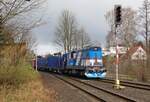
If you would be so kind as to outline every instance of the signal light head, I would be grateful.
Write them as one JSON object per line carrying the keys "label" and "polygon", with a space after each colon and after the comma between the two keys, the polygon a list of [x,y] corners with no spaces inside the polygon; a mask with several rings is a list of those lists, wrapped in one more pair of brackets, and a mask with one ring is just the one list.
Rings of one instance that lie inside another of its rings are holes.
{"label": "signal light head", "polygon": [[122,17],[121,10],[122,12],[121,8],[122,10],[121,5],[116,5],[115,8],[115,25],[120,25],[121,23],[121,15]]}

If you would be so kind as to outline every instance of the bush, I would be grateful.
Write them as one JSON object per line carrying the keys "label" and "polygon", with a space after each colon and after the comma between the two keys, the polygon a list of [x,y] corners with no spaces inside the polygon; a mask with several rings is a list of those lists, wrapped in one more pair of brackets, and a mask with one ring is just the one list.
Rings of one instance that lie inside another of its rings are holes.
{"label": "bush", "polygon": [[10,85],[17,86],[23,83],[28,81],[33,80],[36,78],[37,78],[38,75],[36,71],[34,71],[30,64],[26,63],[21,63],[16,66],[8,66],[4,65],[6,66],[1,66],[0,69],[0,84],[3,85]]}

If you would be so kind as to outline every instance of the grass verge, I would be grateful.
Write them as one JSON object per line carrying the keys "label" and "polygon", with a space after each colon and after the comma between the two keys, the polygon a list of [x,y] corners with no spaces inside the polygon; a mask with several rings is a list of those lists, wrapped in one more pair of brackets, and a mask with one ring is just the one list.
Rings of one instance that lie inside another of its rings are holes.
{"label": "grass verge", "polygon": [[56,93],[55,92],[53,89],[45,89],[42,83],[42,81],[38,72],[34,71],[30,65],[28,64],[20,64],[14,67],[6,67],[0,68],[0,102],[55,102]]}

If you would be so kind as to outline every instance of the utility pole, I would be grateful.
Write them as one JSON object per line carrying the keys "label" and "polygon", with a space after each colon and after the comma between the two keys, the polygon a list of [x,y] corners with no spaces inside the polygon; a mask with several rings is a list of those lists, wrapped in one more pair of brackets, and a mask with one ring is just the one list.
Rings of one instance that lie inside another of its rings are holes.
{"label": "utility pole", "polygon": [[120,26],[122,22],[122,16],[121,18],[122,14],[122,10],[121,5],[115,5],[114,12],[115,10],[114,14],[115,12],[115,33],[116,47],[116,76],[114,88],[118,89],[125,88],[122,86],[120,86],[119,73],[119,57],[118,46],[119,48],[118,43],[118,35],[120,32]]}
{"label": "utility pole", "polygon": [[[2,55],[4,55],[2,54],[3,44],[4,44],[4,35],[3,35],[3,27],[2,27],[3,24],[2,24],[2,9],[0,8],[0,60],[2,59]],[[1,61],[0,62],[1,62]]]}
{"label": "utility pole", "polygon": [[35,53],[36,57],[36,64],[35,62],[36,66],[36,72],[38,68],[38,60],[37,49],[36,50],[36,55]]}
{"label": "utility pole", "polygon": [[36,72],[37,70],[37,61],[38,59],[36,54],[36,56]]}
{"label": "utility pole", "polygon": [[[2,44],[2,37],[3,39],[2,30],[2,14],[0,14],[0,44]],[[1,13],[1,9],[0,11]]]}

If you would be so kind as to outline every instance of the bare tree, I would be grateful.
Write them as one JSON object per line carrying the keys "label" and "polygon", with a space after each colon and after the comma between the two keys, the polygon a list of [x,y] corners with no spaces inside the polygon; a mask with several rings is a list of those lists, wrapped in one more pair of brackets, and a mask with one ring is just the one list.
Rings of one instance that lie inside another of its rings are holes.
{"label": "bare tree", "polygon": [[62,13],[62,15],[60,17],[59,25],[57,26],[55,34],[55,38],[54,43],[58,45],[59,46],[64,49],[65,52],[67,52],[73,49],[77,49],[82,48],[86,46],[89,46],[90,44],[90,39],[88,35],[84,29],[79,27],[78,28],[77,21],[74,16],[70,11],[66,10],[65,9]]}
{"label": "bare tree", "polygon": [[114,46],[115,46],[115,40],[114,35],[115,35],[114,31],[115,33],[114,28],[114,23],[115,25],[114,20],[115,19],[114,16],[115,18],[114,14],[114,10],[110,10],[112,11],[108,11],[105,16],[106,21],[107,21],[110,28],[110,30],[107,35],[106,38],[107,43],[106,41],[107,47]]}
{"label": "bare tree", "polygon": [[113,30],[109,31],[106,37],[106,44],[108,45],[106,45],[108,48],[114,46],[115,46],[116,42],[115,41],[115,35],[113,31],[111,31]]}
{"label": "bare tree", "polygon": [[[5,29],[5,28],[9,27],[9,29],[14,30],[12,32],[13,37],[18,36],[18,33],[20,36],[22,32],[27,32],[33,28],[34,27],[35,27],[37,22],[39,22],[39,20],[37,20],[31,21],[30,19],[30,23],[26,24],[25,20],[25,16],[30,16],[32,12],[31,11],[36,9],[39,8],[39,4],[40,6],[43,2],[44,4],[44,0],[37,0],[39,1],[35,0],[1,0],[0,3],[0,13],[1,21],[0,19],[1,24],[1,28]],[[12,37],[11,35],[9,38]],[[4,32],[3,35],[4,37]],[[2,38],[2,33],[1,36]],[[10,27],[11,25],[11,29]],[[8,41],[8,38],[7,39]]]}
{"label": "bare tree", "polygon": [[3,15],[2,23],[5,23],[9,20],[17,16],[21,16],[21,15],[30,11],[38,8],[40,4],[41,5],[42,4],[44,0],[37,0],[39,1],[35,0],[1,0],[0,2],[0,6],[2,17]]}
{"label": "bare tree", "polygon": [[83,27],[81,28],[76,31],[78,33],[74,34],[73,43],[74,50],[75,49],[79,49],[83,48],[87,46],[91,46],[91,40],[88,34],[84,29]]}
{"label": "bare tree", "polygon": [[144,38],[146,47],[146,51],[148,52],[149,40],[150,36],[149,32],[150,30],[149,25],[150,27],[150,1],[148,0],[144,0],[142,7],[140,8],[139,15],[139,21],[140,19],[139,25],[141,29],[140,29],[142,33],[142,35]]}
{"label": "bare tree", "polygon": [[[28,42],[30,41],[30,46],[31,48],[31,41],[33,46],[33,42],[35,43],[32,38],[29,38],[29,33],[31,29],[39,25],[39,23],[41,20],[41,18],[37,20],[31,20],[31,18],[28,24],[26,20],[25,21],[25,16],[29,16],[28,17],[31,15],[34,16],[30,13],[32,13],[32,10],[36,10],[39,6],[40,5],[42,4],[44,0],[8,0],[0,0],[0,36],[0,41],[2,41],[1,45],[0,46],[0,56],[1,54],[1,50],[2,52],[6,52],[6,51],[2,51],[4,50],[8,50],[7,51],[8,52],[12,50],[9,50],[8,49],[8,48],[12,49],[16,49],[16,51],[13,51],[10,53],[15,56],[16,56],[15,59],[19,60],[20,57],[24,56],[26,51],[25,50],[23,55],[21,52],[22,45],[26,45],[25,46],[23,46],[27,48],[27,44],[29,44]],[[5,60],[6,58],[11,59],[7,52],[7,56],[4,56]],[[31,2],[28,2],[29,1]]]}
{"label": "bare tree", "polygon": [[80,31],[77,29],[76,28],[76,33],[74,34],[73,41],[73,49],[78,49],[82,46],[80,46],[80,42],[79,42],[81,39],[80,35]]}
{"label": "bare tree", "polygon": [[149,49],[150,45],[150,27],[149,29],[150,23],[150,1],[148,0],[144,0],[143,3],[142,7],[140,8],[139,15],[139,20],[140,20],[139,24],[140,28],[139,27],[140,31],[141,33],[142,31],[142,35],[145,41],[145,44],[147,55],[146,68],[147,66],[146,71],[149,67],[149,62],[150,54],[149,56],[150,52],[150,47]]}
{"label": "bare tree", "polygon": [[80,48],[83,48],[87,46],[91,46],[91,40],[87,32],[82,28],[79,30],[79,38],[80,42],[79,40],[80,46]]}
{"label": "bare tree", "polygon": [[80,49],[86,47],[86,46],[90,46],[91,45],[91,41],[89,36],[87,32],[85,31],[83,27],[79,29],[78,29],[77,33],[74,35],[73,44],[74,49]]}
{"label": "bare tree", "polygon": [[[136,16],[136,12],[134,11],[130,8],[123,8],[122,11],[122,24],[120,28],[121,32],[122,33],[118,36],[120,40],[120,42],[119,43],[128,47],[133,45],[136,40],[137,35],[136,31],[137,32]],[[114,10],[110,10],[112,11],[107,12],[105,16],[106,20],[107,20],[110,27],[110,30],[108,34],[106,40],[107,38],[107,46],[113,46],[115,45],[114,28],[115,27],[114,20]]]}
{"label": "bare tree", "polygon": [[56,29],[55,35],[55,39],[54,42],[58,45],[63,48],[65,52],[70,51],[72,49],[73,41],[73,37],[75,33],[76,35],[77,29],[77,22],[74,16],[70,11],[66,10],[65,9],[62,13],[62,15],[61,15],[59,20],[59,24]]}

